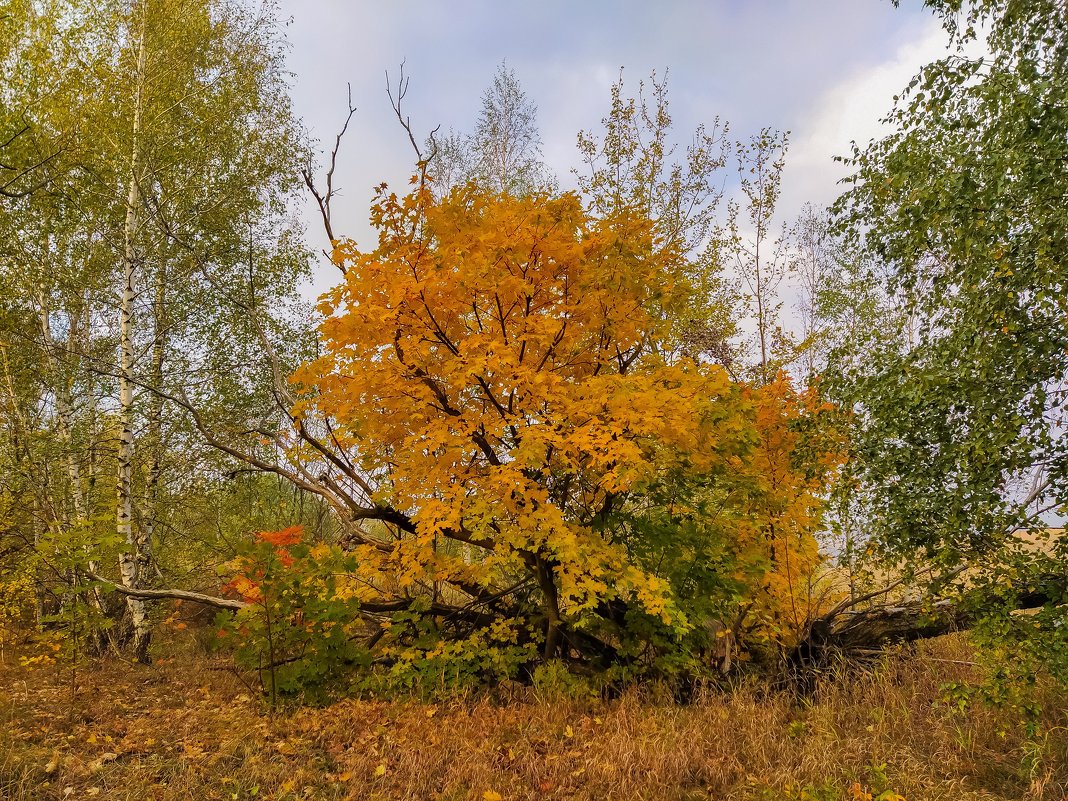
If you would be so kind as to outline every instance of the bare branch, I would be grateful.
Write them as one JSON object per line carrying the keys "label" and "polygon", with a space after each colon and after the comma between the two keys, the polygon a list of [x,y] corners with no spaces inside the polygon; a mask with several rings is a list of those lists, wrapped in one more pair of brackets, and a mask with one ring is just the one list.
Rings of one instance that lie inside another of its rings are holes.
{"label": "bare branch", "polygon": [[235,599],[228,599],[196,592],[176,589],[159,589],[129,588],[92,573],[88,573],[89,578],[106,585],[111,589],[123,595],[144,599],[165,600],[172,599],[192,602],[217,608],[238,611],[247,608],[252,604]]}
{"label": "bare branch", "polygon": [[399,71],[399,76],[395,95],[390,81],[389,72],[385,72],[386,82],[386,91],[398,120],[406,132],[417,159],[420,188],[424,188],[427,181],[427,170],[430,163],[436,156],[438,152],[436,135],[440,128],[440,124],[431,131],[429,138],[432,149],[429,155],[425,155],[418,143],[413,131],[410,118],[402,112],[402,102],[407,93],[410,77],[406,77],[404,73],[404,64],[402,60]]}
{"label": "bare branch", "polygon": [[[305,184],[318,205],[324,228],[332,247],[337,241],[332,225],[331,201],[338,192],[335,188],[333,182],[337,159],[342,140],[357,109],[352,104],[351,84],[348,84],[347,116],[339,132],[335,138],[335,143],[330,155],[329,166],[326,173],[326,192],[320,192],[316,185],[311,165],[306,165],[302,170],[302,174]],[[344,265],[334,262],[344,275],[345,271]],[[332,254],[324,250],[324,254],[333,262]]]}

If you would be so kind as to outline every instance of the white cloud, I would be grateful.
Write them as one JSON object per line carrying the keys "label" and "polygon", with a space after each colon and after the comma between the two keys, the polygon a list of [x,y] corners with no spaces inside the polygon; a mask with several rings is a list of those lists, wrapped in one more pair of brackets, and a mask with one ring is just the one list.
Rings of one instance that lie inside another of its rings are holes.
{"label": "white cloud", "polygon": [[823,93],[813,105],[813,111],[796,124],[794,141],[789,152],[780,206],[783,218],[795,217],[805,202],[827,205],[837,197],[841,188],[837,182],[848,175],[847,167],[833,160],[835,156],[849,156],[852,141],[863,147],[869,141],[885,135],[890,131],[879,121],[892,109],[894,96],[900,93],[923,65],[943,56],[946,52],[946,32],[932,20],[921,32],[919,37],[902,45],[890,60],[852,74]]}

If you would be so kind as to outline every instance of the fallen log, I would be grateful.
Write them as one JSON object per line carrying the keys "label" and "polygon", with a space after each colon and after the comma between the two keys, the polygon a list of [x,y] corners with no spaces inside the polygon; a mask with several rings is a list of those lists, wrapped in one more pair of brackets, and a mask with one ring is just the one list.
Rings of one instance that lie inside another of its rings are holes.
{"label": "fallen log", "polygon": [[92,580],[106,585],[108,589],[123,595],[149,600],[180,600],[232,611],[239,611],[250,606],[247,602],[235,599],[224,598],[191,591],[176,589],[165,589],[129,588],[122,584],[105,579],[92,573],[87,574]]}
{"label": "fallen log", "polygon": [[970,627],[973,621],[971,613],[964,611],[954,601],[943,600],[933,603],[915,603],[873,606],[865,609],[847,609],[815,620],[809,625],[807,634],[796,647],[790,657],[790,662],[800,667],[825,664],[832,655],[845,655],[876,652],[893,643],[907,642],[939,636]]}
{"label": "fallen log", "polygon": [[[995,605],[1003,606],[1006,600],[1003,595],[979,586],[960,599],[944,599],[899,603],[871,604],[870,600],[881,593],[871,593],[852,603],[843,603],[809,623],[799,643],[789,655],[789,662],[796,667],[816,666],[827,663],[833,657],[878,653],[889,645],[931,638],[971,628]],[[1067,581],[1065,575],[1045,575],[1022,586],[1010,594],[1013,610],[1020,612],[1037,609],[1052,603],[1060,603],[1065,595]],[[859,608],[862,602],[870,605]]]}
{"label": "fallen log", "polygon": [[[259,605],[247,601],[210,595],[192,591],[171,588],[167,589],[132,588],[99,576],[93,573],[86,573],[89,578],[104,585],[110,590],[126,596],[150,600],[179,600],[231,611],[239,611]],[[495,618],[488,614],[477,611],[478,603],[472,603],[465,606],[457,606],[434,602],[425,607],[429,614],[451,617],[483,625],[488,625],[494,622]],[[380,601],[364,601],[359,604],[359,610],[364,616],[389,614],[410,609],[416,600],[408,598],[400,598]]]}

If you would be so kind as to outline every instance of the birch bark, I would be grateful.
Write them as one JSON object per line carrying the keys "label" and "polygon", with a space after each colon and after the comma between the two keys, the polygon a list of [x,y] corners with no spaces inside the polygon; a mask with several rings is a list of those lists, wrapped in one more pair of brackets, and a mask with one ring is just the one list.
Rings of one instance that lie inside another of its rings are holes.
{"label": "birch bark", "polygon": [[[141,150],[142,106],[145,77],[145,8],[143,4],[136,71],[129,172],[124,226],[123,277],[119,317],[119,397],[118,420],[119,431],[116,506],[117,533],[127,544],[119,559],[120,577],[124,587],[135,590],[142,588],[142,578],[151,555],[151,544],[145,536],[143,527],[136,531],[133,523],[133,462],[134,456],[133,407],[133,371],[134,367],[133,320],[136,275],[139,259],[137,250],[140,219],[142,165]],[[145,664],[149,661],[150,628],[145,600],[134,596],[127,596],[127,606],[133,631],[132,644],[134,657]]]}

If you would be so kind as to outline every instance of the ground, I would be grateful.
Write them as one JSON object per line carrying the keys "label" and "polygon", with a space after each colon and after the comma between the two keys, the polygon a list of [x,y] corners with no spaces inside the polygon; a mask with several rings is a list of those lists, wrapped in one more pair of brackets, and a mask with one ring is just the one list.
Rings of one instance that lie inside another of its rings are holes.
{"label": "ground", "polygon": [[749,686],[707,692],[684,706],[648,689],[608,701],[514,688],[488,697],[469,696],[438,703],[344,699],[321,706],[291,704],[271,715],[259,693],[222,660],[179,656],[147,667],[114,660],[24,668],[9,653],[0,669],[0,799],[10,801],[73,801],[91,798],[119,801],[355,799],[480,801],[646,799],[650,801],[868,799],[1062,801],[1068,784],[1068,717],[1059,697],[1050,695],[1037,736],[1030,737],[1005,714],[981,706],[962,711],[944,701],[946,683],[975,678],[969,651],[960,638],[947,638],[933,645],[892,655],[872,671],[854,671],[826,682],[811,699]]}

